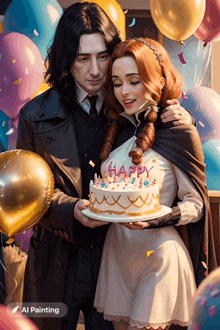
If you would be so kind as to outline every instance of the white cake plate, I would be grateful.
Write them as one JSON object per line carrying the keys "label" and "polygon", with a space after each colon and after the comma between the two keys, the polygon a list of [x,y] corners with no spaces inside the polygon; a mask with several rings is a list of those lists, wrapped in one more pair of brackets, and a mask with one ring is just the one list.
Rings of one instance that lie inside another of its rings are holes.
{"label": "white cake plate", "polygon": [[126,216],[127,217],[120,217],[114,216],[116,217],[98,214],[92,212],[88,209],[82,210],[82,213],[88,217],[94,219],[94,220],[98,220],[112,222],[127,222],[146,221],[151,220],[156,218],[167,214],[171,212],[172,210],[171,208],[163,205],[161,206],[161,210],[155,213],[147,215],[130,217]]}

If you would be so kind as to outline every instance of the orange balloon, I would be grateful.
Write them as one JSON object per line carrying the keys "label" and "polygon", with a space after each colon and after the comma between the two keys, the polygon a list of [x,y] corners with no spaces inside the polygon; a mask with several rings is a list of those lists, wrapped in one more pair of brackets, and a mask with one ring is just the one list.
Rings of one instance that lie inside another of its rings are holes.
{"label": "orange balloon", "polygon": [[54,180],[52,172],[49,166],[43,158],[34,152],[18,149],[13,150],[0,153],[0,231],[10,238],[6,243],[10,243],[14,241],[14,236],[30,228],[40,221],[48,209],[53,195]]}
{"label": "orange balloon", "polygon": [[162,34],[163,34],[170,39],[178,41],[182,41],[190,37],[197,29],[200,25],[204,17],[206,4],[206,0],[180,0],[176,1],[170,0],[150,0],[150,12],[155,24]]}
{"label": "orange balloon", "polygon": [[[88,0],[89,3],[90,2],[94,2],[98,4],[106,13],[112,21],[117,27],[119,29],[122,40],[125,40],[126,38],[126,28],[125,15],[122,8],[119,3],[115,0]],[[85,0],[81,1],[81,2],[85,2],[83,1]]]}

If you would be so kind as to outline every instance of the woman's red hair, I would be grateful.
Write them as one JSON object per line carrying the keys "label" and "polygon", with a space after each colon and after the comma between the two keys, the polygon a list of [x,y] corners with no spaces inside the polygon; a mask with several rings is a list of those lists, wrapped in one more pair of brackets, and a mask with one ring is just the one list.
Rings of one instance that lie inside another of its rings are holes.
{"label": "woman's red hair", "polygon": [[[161,110],[166,107],[166,101],[177,98],[179,97],[182,91],[183,81],[182,77],[174,67],[167,52],[161,44],[151,39],[140,39],[139,40],[133,39],[122,42],[115,47],[111,56],[106,85],[106,95],[104,99],[104,103],[106,107],[106,113],[109,119],[109,120],[121,120],[119,113],[124,112],[123,108],[117,100],[114,94],[114,87],[112,81],[112,66],[115,60],[127,56],[132,56],[136,61],[141,81],[152,94],[152,104],[159,105]],[[147,150],[153,144],[154,140],[155,132],[151,135],[154,130],[154,125],[152,125],[155,119],[148,123],[141,133],[140,140],[137,137],[135,153],[137,152],[141,154]],[[114,133],[111,140],[111,124],[107,130],[108,142],[108,148],[104,141],[100,156],[104,161],[109,156],[115,137],[117,133],[115,127],[115,121],[114,122]],[[138,160],[134,154],[134,158],[131,154],[133,161],[136,165],[141,162],[141,155]],[[161,77],[165,78],[165,83],[162,89],[161,87]],[[145,42],[145,41],[150,44],[150,48]],[[146,126],[149,125],[149,131]],[[148,136],[148,130],[151,137]],[[146,142],[144,137],[144,136],[146,136]]]}

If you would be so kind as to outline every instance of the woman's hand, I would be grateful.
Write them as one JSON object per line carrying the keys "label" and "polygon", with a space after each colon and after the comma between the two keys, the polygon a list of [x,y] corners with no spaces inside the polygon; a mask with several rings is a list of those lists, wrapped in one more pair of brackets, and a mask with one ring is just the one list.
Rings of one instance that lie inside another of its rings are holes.
{"label": "woman's hand", "polygon": [[186,110],[182,107],[177,99],[173,99],[175,100],[167,100],[167,106],[163,111],[161,117],[162,122],[165,123],[169,122],[173,122],[173,125],[177,126],[182,125],[192,125],[193,123],[193,118],[191,114]]}
{"label": "woman's hand", "polygon": [[80,200],[75,204],[74,211],[74,217],[84,225],[84,226],[92,228],[98,227],[104,225],[108,225],[109,223],[109,222],[97,220],[94,220],[88,217],[82,213],[82,210],[85,210],[90,204],[91,203],[87,200],[84,199]]}
{"label": "woman's hand", "polygon": [[130,222],[122,223],[120,224],[126,227],[131,230],[142,230],[148,228],[150,226],[148,222],[144,221],[140,222]]}

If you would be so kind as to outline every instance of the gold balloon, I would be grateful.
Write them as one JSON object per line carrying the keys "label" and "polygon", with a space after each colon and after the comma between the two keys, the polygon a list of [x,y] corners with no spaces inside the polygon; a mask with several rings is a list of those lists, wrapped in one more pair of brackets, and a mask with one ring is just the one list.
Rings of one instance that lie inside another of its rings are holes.
{"label": "gold balloon", "polygon": [[161,33],[167,37],[173,40],[178,41],[182,41],[190,37],[197,29],[201,23],[205,14],[206,0],[180,0],[176,1],[172,0],[150,0],[150,9],[151,15],[155,24]]}
{"label": "gold balloon", "polygon": [[[89,0],[87,1],[90,2],[94,2],[98,4],[106,13],[112,21],[117,27],[119,29],[122,40],[125,40],[126,38],[126,28],[125,15],[122,8],[119,3],[115,0]],[[83,1],[80,2],[84,2],[88,0]]]}
{"label": "gold balloon", "polygon": [[0,153],[0,231],[10,238],[7,243],[13,242],[15,235],[24,231],[31,227],[41,220],[48,209],[53,195],[54,181],[52,172],[49,166],[43,158],[33,152],[19,149],[12,150]]}

